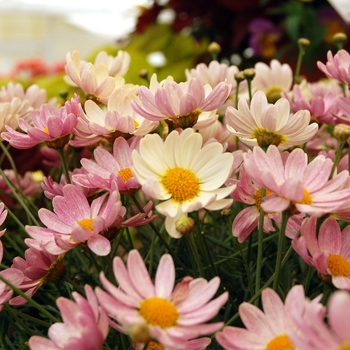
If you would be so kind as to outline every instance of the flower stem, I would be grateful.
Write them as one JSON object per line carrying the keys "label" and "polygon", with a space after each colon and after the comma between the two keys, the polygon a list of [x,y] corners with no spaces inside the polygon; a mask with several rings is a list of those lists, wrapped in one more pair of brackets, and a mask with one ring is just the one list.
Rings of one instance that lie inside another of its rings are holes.
{"label": "flower stem", "polygon": [[273,288],[276,292],[278,285],[280,272],[281,270],[281,264],[282,256],[284,245],[285,237],[285,233],[288,220],[288,215],[286,212],[282,212],[282,220],[280,229],[279,233],[278,242],[277,254],[276,258],[275,273],[273,284]]}
{"label": "flower stem", "polygon": [[188,248],[193,267],[194,269],[196,265],[196,270],[198,271],[198,275],[201,277],[204,277],[204,273],[201,261],[198,253],[197,246],[195,242],[193,233],[191,233],[184,236],[188,245]]}
{"label": "flower stem", "polygon": [[69,184],[71,183],[70,179],[67,165],[66,160],[64,154],[63,148],[61,147],[60,147],[56,149],[60,157],[62,168],[63,173],[65,177],[67,184]]}
{"label": "flower stem", "polygon": [[[147,223],[152,229],[154,232],[158,237],[169,253],[173,258],[185,271],[191,275],[192,274],[191,272],[186,266],[178,257],[172,249],[168,243],[152,222]],[[143,209],[139,203],[135,195],[131,195],[131,197],[134,203],[139,210],[140,212],[144,213]]]}
{"label": "flower stem", "polygon": [[50,313],[38,303],[28,296],[22,291],[1,275],[0,276],[0,280],[8,286],[16,293],[20,295],[22,297],[30,304],[37,309],[46,316],[52,321],[56,323],[57,322],[59,322],[59,320]]}
{"label": "flower stem", "polygon": [[332,168],[331,173],[329,179],[332,179],[336,168],[337,167],[342,155],[343,148],[345,144],[345,141],[341,141],[340,139],[336,153],[334,162]]}
{"label": "flower stem", "polygon": [[[270,286],[270,284],[274,281],[276,274],[276,272],[274,272],[266,283],[261,287],[257,293],[255,293],[253,297],[252,296],[250,300],[248,300],[248,303],[252,304],[261,294],[263,290]],[[283,267],[289,258],[289,257],[293,251],[293,250],[292,246],[290,246],[283,259],[280,265],[281,265],[281,269]],[[230,318],[225,324],[225,326],[228,325],[232,324],[239,316],[239,312],[238,312]]]}
{"label": "flower stem", "polygon": [[[258,248],[257,259],[255,285],[255,294],[260,289],[261,277],[262,260],[263,254],[263,234],[264,218],[265,214],[264,211],[260,205],[259,221],[258,234]],[[266,189],[265,188],[261,188],[261,200],[263,199],[266,193]]]}

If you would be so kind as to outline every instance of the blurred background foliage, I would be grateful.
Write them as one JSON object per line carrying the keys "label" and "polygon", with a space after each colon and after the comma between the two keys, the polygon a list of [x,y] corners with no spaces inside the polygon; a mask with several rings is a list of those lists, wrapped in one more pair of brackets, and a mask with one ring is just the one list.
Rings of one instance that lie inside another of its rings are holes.
{"label": "blurred background foliage", "polygon": [[[185,80],[185,69],[194,67],[201,62],[208,63],[213,59],[207,48],[210,42],[216,42],[222,47],[218,57],[219,61],[235,65],[242,69],[253,67],[256,62],[260,61],[268,63],[274,58],[289,64],[295,69],[298,52],[298,39],[302,37],[310,39],[310,45],[306,51],[301,72],[310,81],[315,81],[324,76],[315,65],[318,60],[325,62],[328,50],[337,51],[332,35],[338,32],[349,34],[350,27],[326,0],[303,1],[299,0],[247,0],[243,1],[229,0],[155,0],[147,7],[141,8],[134,31],[124,38],[117,41],[114,46],[102,47],[93,50],[86,60],[92,61],[101,49],[114,56],[120,49],[128,51],[132,60],[129,71],[125,77],[126,83],[147,84],[139,75],[141,70],[146,69],[149,77],[156,72],[160,80],[171,74],[177,82]],[[25,85],[36,83],[41,87],[47,89],[49,97],[55,96],[70,88],[63,82],[64,62],[52,73],[47,70],[38,68],[43,62],[22,63],[22,68],[31,71],[25,80],[19,80],[20,74],[2,78],[2,84],[6,84],[9,80],[16,80]],[[349,50],[349,44],[345,43],[344,48]]]}

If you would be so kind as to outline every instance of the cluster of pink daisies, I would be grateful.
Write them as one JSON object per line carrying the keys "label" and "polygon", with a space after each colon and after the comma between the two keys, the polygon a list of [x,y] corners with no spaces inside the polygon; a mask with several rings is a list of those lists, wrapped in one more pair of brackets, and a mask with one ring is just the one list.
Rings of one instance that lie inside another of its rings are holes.
{"label": "cluster of pink daisies", "polygon": [[[23,318],[5,337],[0,337],[0,345],[7,341],[20,342],[26,333],[29,349],[99,350],[104,349],[192,349],[285,350],[300,349],[341,350],[350,349],[350,225],[350,147],[350,54],[340,49],[334,56],[329,51],[326,63],[318,62],[318,67],[326,76],[322,81],[311,83],[300,77],[296,80],[290,66],[273,59],[269,65],[259,62],[251,69],[243,71],[215,60],[185,71],[186,81],[176,83],[170,75],[161,81],[154,73],[142,87],[125,81],[125,76],[132,61],[128,53],[120,50],[115,58],[101,51],[93,63],[82,60],[77,51],[67,54],[64,79],[67,84],[67,99],[62,102],[57,97],[48,101],[46,91],[33,84],[25,90],[18,82],[2,86],[0,93],[1,162],[8,160],[10,168],[0,168],[0,263],[0,306],[5,318],[11,322]],[[13,149],[25,150],[36,147],[45,171],[18,173],[13,155]]]}

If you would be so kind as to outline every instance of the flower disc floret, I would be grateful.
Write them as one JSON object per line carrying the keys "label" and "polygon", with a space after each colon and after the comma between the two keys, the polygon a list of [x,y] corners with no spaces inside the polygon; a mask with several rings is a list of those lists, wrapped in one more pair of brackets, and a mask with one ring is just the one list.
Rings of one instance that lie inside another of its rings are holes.
{"label": "flower disc floret", "polygon": [[151,297],[141,302],[139,311],[141,315],[146,321],[149,324],[160,326],[161,328],[165,328],[174,326],[179,316],[179,314],[175,306],[169,301],[163,298],[157,297]]}
{"label": "flower disc floret", "polygon": [[180,203],[194,198],[198,195],[200,188],[199,183],[200,181],[192,171],[187,169],[181,168],[171,168],[173,169],[168,169],[163,177],[161,182],[166,189],[170,194],[174,200]]}

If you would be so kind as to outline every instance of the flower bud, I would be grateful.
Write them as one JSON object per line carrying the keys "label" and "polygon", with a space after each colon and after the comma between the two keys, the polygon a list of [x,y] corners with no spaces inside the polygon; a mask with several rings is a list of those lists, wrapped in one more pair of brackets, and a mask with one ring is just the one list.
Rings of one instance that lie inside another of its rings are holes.
{"label": "flower bud", "polygon": [[298,45],[303,48],[305,48],[310,45],[310,40],[306,38],[299,38],[298,41]]}
{"label": "flower bud", "polygon": [[176,230],[180,233],[184,235],[185,234],[189,234],[193,230],[195,223],[195,221],[191,218],[185,215],[176,221]]}
{"label": "flower bud", "polygon": [[237,83],[239,83],[245,80],[245,75],[244,75],[243,71],[238,71],[240,72],[236,72],[234,75],[234,77]]}
{"label": "flower bud", "polygon": [[209,44],[207,49],[209,53],[216,55],[221,52],[221,47],[217,42],[213,42]]}
{"label": "flower bud", "polygon": [[334,33],[333,40],[336,43],[343,43],[347,41],[347,35],[345,33],[339,32],[335,34]]}
{"label": "flower bud", "polygon": [[248,80],[252,80],[255,76],[256,74],[255,69],[251,68],[248,68],[243,71],[244,77]]}
{"label": "flower bud", "polygon": [[151,340],[150,331],[148,325],[144,323],[139,323],[132,325],[130,329],[129,334],[131,338],[134,342],[141,343],[147,343]]}
{"label": "flower bud", "polygon": [[338,140],[343,141],[347,141],[350,136],[350,125],[342,124],[338,124],[334,127],[333,132],[334,135]]}

